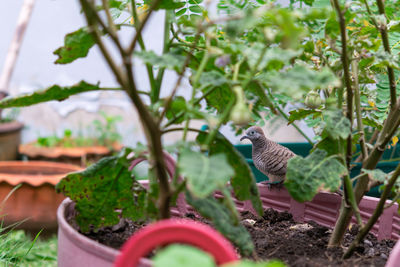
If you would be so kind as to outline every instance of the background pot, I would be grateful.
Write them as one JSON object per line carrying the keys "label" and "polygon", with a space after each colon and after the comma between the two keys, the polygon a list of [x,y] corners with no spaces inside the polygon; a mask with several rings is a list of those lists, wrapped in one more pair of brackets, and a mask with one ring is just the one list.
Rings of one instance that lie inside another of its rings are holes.
{"label": "background pot", "polygon": [[[255,177],[258,182],[268,180],[268,177],[263,174],[256,168],[252,159],[252,148],[251,144],[245,144],[243,145],[236,145],[234,146],[245,158],[247,162],[250,166]],[[312,148],[311,144],[304,142],[306,143],[279,143],[282,145],[292,150],[295,154],[303,157],[307,156]],[[381,160],[386,160],[400,158],[400,144],[385,150]],[[391,162],[379,162],[377,165],[377,169],[380,169],[386,173],[388,173],[395,170],[400,161],[393,161]],[[356,165],[352,169],[350,174],[352,178],[356,177],[361,171],[362,163],[352,163]],[[367,196],[380,197],[379,186],[376,186],[370,190],[367,194]]]}
{"label": "background pot", "polygon": [[60,181],[67,173],[82,170],[78,166],[66,164],[50,162],[40,162],[4,161],[0,163],[0,201],[1,203],[16,185],[22,184],[16,191],[12,193],[1,208],[2,220],[5,225],[10,225],[28,219],[16,227],[19,228],[35,231],[45,228],[49,231],[57,229],[56,211],[59,205],[65,197],[61,194],[55,193],[54,185]]}
{"label": "background pot", "polygon": [[44,147],[36,145],[36,142],[30,142],[32,143],[23,144],[19,146],[19,153],[27,156],[29,160],[43,160],[50,161],[67,163],[72,164],[83,166],[83,167],[87,165],[87,163],[92,163],[97,161],[106,156],[111,155],[115,151],[119,151],[123,146],[117,143],[113,145],[112,149],[104,146],[78,147]]}
{"label": "background pot", "polygon": [[[57,213],[59,225],[58,238],[58,267],[72,267],[76,266],[87,267],[93,266],[104,267],[108,267],[112,266],[120,251],[111,248],[98,243],[79,233],[69,225],[66,219],[72,216],[74,212],[73,202],[69,199],[65,199],[60,206]],[[322,225],[333,227],[339,214],[341,199],[337,194],[327,193],[318,193],[311,202],[299,203],[292,199],[286,189],[278,191],[268,189],[265,185],[259,184],[258,186],[264,209],[271,208],[280,211],[289,211],[293,216],[296,221],[304,221],[313,220]],[[396,204],[385,210],[377,224],[370,231],[380,239],[399,239],[400,223],[400,215],[397,213],[398,205]],[[378,201],[376,198],[368,197],[364,197],[359,205],[362,218],[365,221],[370,217]],[[181,203],[176,207],[172,208],[171,213],[176,216],[184,214],[188,212],[194,212],[190,206]],[[240,211],[248,210],[255,213],[250,202],[243,202],[235,200],[236,207]],[[144,267],[150,264],[149,260],[142,258],[140,262],[139,266]],[[148,183],[147,181],[141,181],[145,187]],[[355,217],[352,222],[356,223]],[[216,197],[222,197],[220,194]]]}
{"label": "background pot", "polygon": [[0,161],[13,160],[17,159],[18,153],[18,147],[20,143],[21,137],[21,131],[23,128],[23,124],[19,123],[20,122],[12,121],[14,122],[0,123]]}

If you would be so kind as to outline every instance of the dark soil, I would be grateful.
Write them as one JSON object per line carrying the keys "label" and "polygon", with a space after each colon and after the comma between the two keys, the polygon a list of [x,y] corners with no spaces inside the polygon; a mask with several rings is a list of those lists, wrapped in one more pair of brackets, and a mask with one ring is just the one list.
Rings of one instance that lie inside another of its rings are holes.
{"label": "dark soil", "polygon": [[[318,224],[312,221],[305,223],[296,222],[292,219],[292,215],[287,212],[278,212],[272,209],[268,209],[264,213],[263,217],[260,218],[249,212],[242,212],[242,223],[249,231],[256,247],[256,251],[260,259],[280,259],[289,265],[298,267],[307,266],[384,266],[391,251],[396,241],[388,240],[378,241],[374,235],[368,234],[362,245],[360,245],[355,253],[350,259],[342,260],[343,251],[352,241],[358,231],[357,226],[352,226],[345,235],[343,244],[343,248],[334,248],[328,249],[327,245],[332,229]],[[101,243],[118,249],[135,231],[143,227],[143,224],[137,224],[126,220],[115,226],[111,227],[106,227],[95,233],[86,234],[88,237]],[[207,220],[197,218],[192,214],[186,214],[187,218],[195,219],[209,224]]]}

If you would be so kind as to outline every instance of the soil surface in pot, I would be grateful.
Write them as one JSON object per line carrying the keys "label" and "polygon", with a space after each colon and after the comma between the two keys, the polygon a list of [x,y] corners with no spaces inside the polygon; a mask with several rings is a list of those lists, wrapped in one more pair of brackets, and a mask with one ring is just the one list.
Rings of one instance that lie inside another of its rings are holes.
{"label": "soil surface in pot", "polygon": [[[249,212],[243,212],[241,223],[247,228],[253,239],[256,249],[259,258],[267,260],[274,259],[280,259],[290,266],[358,266],[384,266],[391,251],[395,244],[394,240],[386,240],[378,241],[374,235],[370,234],[367,237],[350,259],[342,260],[343,248],[338,248],[328,249],[327,246],[332,229],[318,224],[312,221],[305,223],[294,222],[291,214],[287,212],[278,212],[272,209],[267,209],[262,217],[258,217]],[[92,232],[85,235],[90,238],[108,246],[119,249],[122,245],[134,232],[143,227],[144,224],[135,223],[131,221],[125,220],[124,222],[112,227],[106,227],[96,232]],[[345,234],[343,246],[348,247],[358,232],[357,226],[353,225]],[[190,218],[211,225],[209,221],[197,217],[193,214],[187,214],[185,218]],[[69,218],[69,222],[74,226],[73,218]]]}

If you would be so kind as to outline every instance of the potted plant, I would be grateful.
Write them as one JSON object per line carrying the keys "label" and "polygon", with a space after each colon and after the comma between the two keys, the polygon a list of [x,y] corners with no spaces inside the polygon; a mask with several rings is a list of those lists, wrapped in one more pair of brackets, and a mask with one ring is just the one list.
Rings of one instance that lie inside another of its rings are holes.
{"label": "potted plant", "polygon": [[[21,131],[23,128],[23,124],[17,122],[13,116],[2,117],[2,109],[0,109],[0,161],[9,160],[16,160],[18,155],[18,146],[20,143],[21,135]],[[0,91],[0,100],[7,96],[7,93]]]}
{"label": "potted plant", "polygon": [[49,232],[56,230],[57,226],[56,212],[59,205],[65,198],[62,194],[56,193],[54,187],[66,174],[71,172],[80,171],[80,167],[74,165],[59,163],[39,161],[31,161],[27,162],[21,161],[0,161],[0,199],[4,199],[0,208],[2,216],[1,221],[4,226],[14,225],[15,227],[37,232],[43,229]]}
{"label": "potted plant", "polygon": [[91,164],[97,161],[101,158],[110,155],[114,152],[118,151],[123,147],[120,143],[122,138],[117,130],[116,123],[121,120],[121,116],[110,116],[101,111],[102,120],[94,120],[91,127],[87,130],[88,134],[83,134],[82,132],[76,133],[69,129],[64,130],[64,133],[62,137],[58,137],[57,135],[45,137],[39,137],[36,141],[25,144],[19,145],[19,153],[28,157],[29,160],[43,160],[69,163],[84,166]]}
{"label": "potted plant", "polygon": [[[119,252],[86,239],[82,234],[105,226],[116,225],[125,217],[133,221],[145,221],[168,218],[175,213],[171,207],[182,209],[181,201],[183,193],[190,208],[205,217],[245,255],[251,254],[254,248],[249,235],[240,223],[238,210],[249,209],[248,200],[258,215],[262,214],[262,201],[282,210],[291,207],[295,218],[308,220],[311,216],[320,217],[320,224],[335,225],[328,246],[338,247],[351,220],[353,212],[361,231],[343,256],[348,257],[377,222],[385,222],[385,226],[379,227],[384,233],[397,218],[394,214],[398,194],[394,185],[400,173],[400,166],[390,175],[374,169],[386,147],[395,135],[399,125],[400,104],[396,103],[394,88],[389,89],[391,102],[388,113],[366,107],[364,103],[374,96],[364,84],[377,84],[373,77],[393,72],[394,62],[388,52],[379,51],[381,42],[376,37],[381,33],[384,45],[388,37],[384,13],[376,17],[364,12],[365,3],[361,2],[363,10],[340,5],[338,1],[317,1],[313,8],[283,8],[273,3],[220,1],[217,9],[228,16],[210,17],[206,7],[195,2],[159,1],[134,2],[102,1],[101,7],[96,7],[94,1],[80,0],[88,26],[66,36],[65,45],[54,52],[59,56],[56,63],[69,63],[79,57],[84,57],[94,44],[98,46],[121,87],[136,106],[148,144],[125,149],[117,156],[104,158],[84,171],[68,175],[57,186],[57,190],[67,195],[73,202],[65,202],[59,209],[60,221],[67,218],[74,226],[69,225],[60,233],[59,256],[80,259],[88,256],[78,256],[77,251],[84,251],[83,246],[94,248],[91,258],[99,264],[109,264]],[[308,157],[296,156],[289,161],[285,186],[290,193],[270,191],[263,185],[256,186],[254,177],[243,158],[219,132],[221,126],[228,123],[240,131],[255,119],[260,119],[262,112],[276,112],[278,105],[286,102],[301,103],[306,98],[307,108],[300,107],[289,114],[290,122],[305,118],[310,124],[314,124],[319,138]],[[0,108],[33,104],[53,99],[63,100],[75,93],[103,89],[98,85],[82,82],[70,87],[53,86],[44,91],[1,101]],[[142,31],[152,13],[159,9],[165,10],[165,23],[164,48],[161,55],[148,51],[142,37]],[[150,85],[148,91],[137,90],[131,57],[140,58],[146,66]],[[120,42],[118,28],[132,25],[115,22],[111,14],[132,17],[135,30],[130,43],[126,45]],[[146,158],[150,163],[148,184],[142,184],[132,178],[129,166],[134,165]],[[182,131],[182,141],[167,148],[177,159],[177,169],[164,152],[162,136],[173,131]],[[175,70],[179,75],[168,97],[160,98],[160,91],[165,69]],[[361,150],[362,173],[355,178],[357,184],[353,190],[349,174],[358,142]],[[382,198],[373,200],[365,211],[363,202],[372,200],[363,194],[378,182],[383,182]],[[188,71],[192,92],[189,100],[175,94]],[[369,146],[365,140],[364,124],[382,122]],[[203,119],[211,128],[206,132],[189,127],[192,119]],[[118,50],[118,60],[112,56],[103,40],[107,36]],[[386,0],[389,18],[397,18],[393,2]],[[321,189],[336,192],[341,185],[345,187],[343,197],[328,193],[320,193]],[[195,142],[187,142],[188,134],[192,131],[198,134]],[[388,221],[379,216],[384,210],[392,219]],[[352,130],[353,114],[357,119],[357,130]],[[80,249],[72,250],[71,242],[76,240]],[[393,192],[394,200],[386,205],[386,201]],[[393,78],[390,74],[389,83],[393,88]],[[363,21],[376,21],[374,26]]]}

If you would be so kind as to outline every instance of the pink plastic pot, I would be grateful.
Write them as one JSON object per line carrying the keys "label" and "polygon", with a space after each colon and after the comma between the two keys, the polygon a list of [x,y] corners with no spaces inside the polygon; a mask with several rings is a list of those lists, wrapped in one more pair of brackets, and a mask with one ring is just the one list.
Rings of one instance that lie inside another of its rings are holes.
{"label": "pink plastic pot", "polygon": [[[69,225],[65,218],[69,218],[74,211],[72,201],[67,199],[60,206],[57,213],[59,226],[58,239],[58,267],[73,267],[77,266],[84,267],[111,267],[121,251],[119,251],[100,244],[80,234]],[[341,203],[341,198],[336,194],[322,192],[316,195],[312,201],[304,203],[300,203],[291,198],[286,189],[276,190],[269,190],[266,185],[258,184],[260,195],[264,209],[271,208],[280,211],[289,211],[293,216],[296,221],[304,221],[313,220],[323,225],[330,227],[334,226],[338,217]],[[400,215],[397,213],[398,206],[397,203],[384,211],[377,224],[370,231],[380,239],[389,239],[398,240],[400,229]],[[378,198],[368,197],[364,197],[359,205],[360,211],[363,221],[366,221],[371,215],[378,202]],[[189,212],[196,213],[193,209],[185,203],[183,196],[180,196],[177,202],[178,206],[171,209],[171,214],[176,217],[181,216]],[[234,200],[238,211],[250,211],[255,213],[250,202]],[[175,163],[172,157],[166,154],[164,154],[169,175],[173,176],[175,169]],[[151,265],[150,259],[140,258],[138,266],[142,267]],[[399,245],[398,244],[391,254],[389,260],[390,261],[400,249]],[[148,186],[148,181],[142,181],[143,186]],[[134,162],[136,164],[144,160],[139,159]],[[223,197],[219,193],[215,197]],[[393,267],[396,265],[389,265],[389,261],[387,266]],[[352,223],[356,223],[355,217]]]}
{"label": "pink plastic pot", "polygon": [[120,256],[116,259],[115,267],[135,267],[139,265],[141,259],[155,248],[159,246],[167,245],[173,243],[183,243],[197,247],[211,254],[218,265],[227,263],[237,261],[238,257],[233,246],[219,233],[212,228],[205,224],[185,219],[170,219],[168,220],[163,220],[148,226],[135,233],[122,247]]}
{"label": "pink plastic pot", "polygon": [[[119,251],[100,244],[80,234],[69,225],[65,218],[70,216],[74,212],[72,200],[66,199],[60,206],[58,212],[59,231],[58,234],[58,267],[76,267],[74,266],[89,267],[111,267],[121,251]],[[313,220],[323,225],[333,227],[338,216],[341,200],[338,195],[329,193],[319,193],[311,202],[303,203],[299,203],[292,199],[285,189],[279,191],[269,190],[265,185],[259,184],[258,186],[264,209],[273,208],[279,211],[288,211],[292,213],[296,221],[304,221]],[[397,204],[385,210],[377,224],[373,227],[372,232],[380,239],[391,239],[395,240],[399,239],[400,221],[400,217],[397,212]],[[364,221],[371,215],[378,201],[378,198],[364,197],[360,204],[361,215]],[[194,212],[190,206],[185,205],[184,207],[172,208],[172,213],[174,216],[183,215],[187,212]],[[249,210],[254,212],[250,203],[234,200],[239,211]],[[387,266],[393,267],[399,265],[389,265],[389,263],[396,254],[400,253],[400,247],[398,243],[390,256]],[[150,265],[150,260],[141,257],[138,266],[142,267]],[[145,180],[142,185],[148,185]],[[353,217],[353,222],[356,222]]]}

